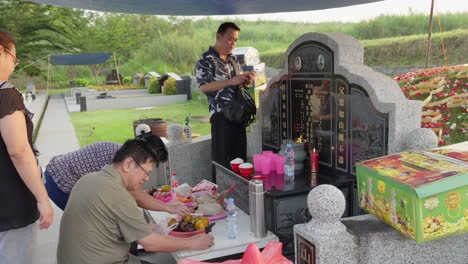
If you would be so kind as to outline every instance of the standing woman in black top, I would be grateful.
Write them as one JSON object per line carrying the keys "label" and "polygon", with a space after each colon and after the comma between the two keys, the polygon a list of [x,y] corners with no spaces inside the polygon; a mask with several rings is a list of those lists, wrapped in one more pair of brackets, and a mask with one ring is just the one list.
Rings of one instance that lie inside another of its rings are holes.
{"label": "standing woman in black top", "polygon": [[19,91],[11,84],[7,80],[19,63],[16,54],[15,41],[9,32],[0,29],[0,263],[5,264],[16,263],[14,264],[32,263],[32,246],[34,242],[37,228],[36,222],[39,218],[39,229],[49,228],[53,220],[53,211],[44,185],[41,178],[32,146],[32,137],[33,125],[31,119],[31,113],[26,109]]}

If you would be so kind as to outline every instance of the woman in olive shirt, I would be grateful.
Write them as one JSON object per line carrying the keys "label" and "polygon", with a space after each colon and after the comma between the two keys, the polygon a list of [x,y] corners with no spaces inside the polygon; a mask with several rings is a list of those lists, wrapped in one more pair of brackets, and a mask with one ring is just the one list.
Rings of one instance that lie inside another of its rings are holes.
{"label": "woman in olive shirt", "polygon": [[32,114],[25,107],[20,93],[14,86],[7,81],[20,61],[16,57],[15,42],[10,33],[0,29],[0,169],[0,263],[5,264],[32,263],[31,250],[34,236],[37,228],[34,224],[39,218],[39,225],[41,229],[48,228],[53,220],[53,211],[36,162],[32,145],[32,137],[33,125],[30,118]]}

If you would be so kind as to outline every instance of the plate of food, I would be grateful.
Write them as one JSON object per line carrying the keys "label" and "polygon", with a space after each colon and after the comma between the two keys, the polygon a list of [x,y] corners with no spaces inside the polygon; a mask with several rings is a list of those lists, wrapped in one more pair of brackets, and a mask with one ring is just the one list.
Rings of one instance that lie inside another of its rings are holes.
{"label": "plate of food", "polygon": [[169,232],[169,235],[176,237],[185,238],[189,237],[206,232],[207,233],[211,231],[211,228],[214,224],[207,217],[201,216],[193,216],[188,214],[185,215],[179,220],[175,218],[171,218],[168,223],[168,226],[175,225],[176,223],[176,227],[173,230]]}
{"label": "plate of food", "polygon": [[176,195],[175,191],[168,185],[165,185],[159,188],[150,188],[152,189],[148,190],[148,194],[149,194],[155,198],[165,203],[166,203],[172,200]]}

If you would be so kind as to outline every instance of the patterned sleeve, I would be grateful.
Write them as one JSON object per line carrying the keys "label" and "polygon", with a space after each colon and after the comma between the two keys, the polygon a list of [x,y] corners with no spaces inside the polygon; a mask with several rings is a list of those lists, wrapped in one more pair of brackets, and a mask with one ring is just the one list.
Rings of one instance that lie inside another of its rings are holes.
{"label": "patterned sleeve", "polygon": [[201,57],[197,63],[196,66],[196,77],[198,85],[198,87],[213,82],[215,74],[214,75],[215,68],[213,64],[209,59],[202,57]]}
{"label": "patterned sleeve", "polygon": [[21,111],[25,110],[21,95],[20,95],[16,89],[1,89],[0,92],[0,119],[3,118],[8,115],[12,114],[16,111]]}

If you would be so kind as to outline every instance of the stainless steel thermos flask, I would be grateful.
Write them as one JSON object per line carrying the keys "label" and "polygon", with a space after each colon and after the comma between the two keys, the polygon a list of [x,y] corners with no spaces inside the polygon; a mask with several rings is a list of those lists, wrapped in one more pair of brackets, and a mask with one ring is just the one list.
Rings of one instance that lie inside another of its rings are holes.
{"label": "stainless steel thermos flask", "polygon": [[251,180],[249,183],[249,206],[251,225],[251,230],[255,237],[260,238],[266,237],[267,231],[265,219],[264,202],[264,190],[263,181],[257,180]]}

